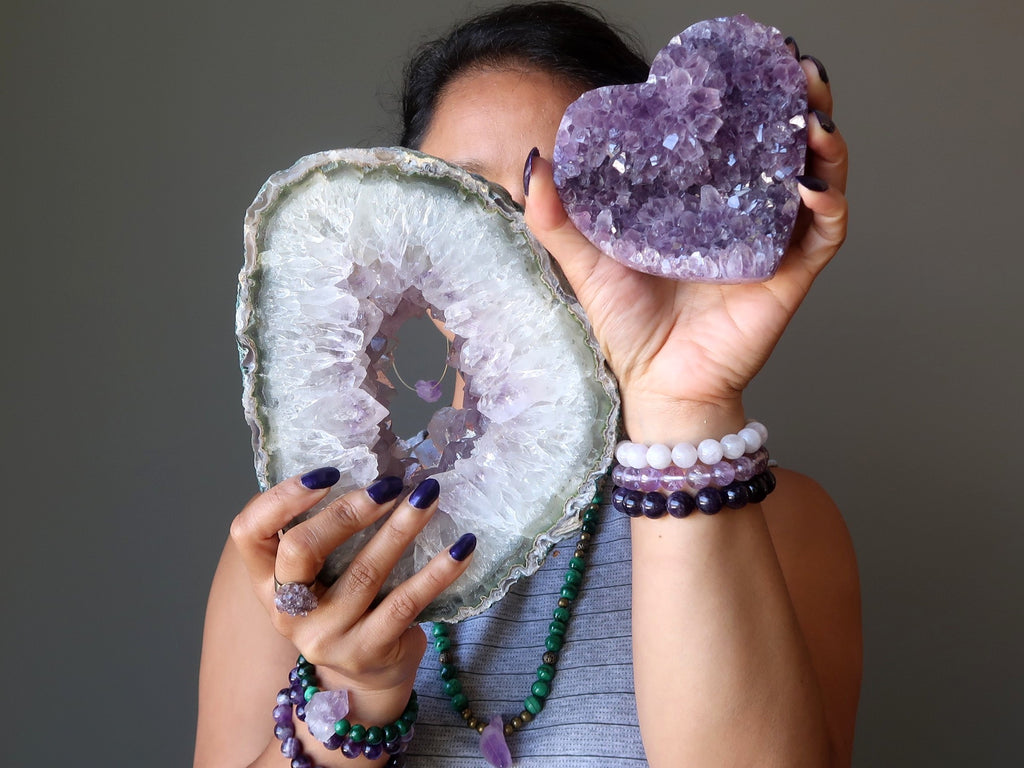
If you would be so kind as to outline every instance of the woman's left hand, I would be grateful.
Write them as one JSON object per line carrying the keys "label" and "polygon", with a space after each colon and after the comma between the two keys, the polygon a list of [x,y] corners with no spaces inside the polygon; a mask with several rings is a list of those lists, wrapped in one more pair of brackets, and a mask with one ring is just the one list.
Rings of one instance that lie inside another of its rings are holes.
{"label": "woman's left hand", "polygon": [[[555,191],[550,163],[538,157],[533,163],[525,216],[528,226],[558,262],[579,298],[621,389],[626,430],[631,439],[648,442],[700,438],[721,429],[731,430],[742,424],[742,392],[763,365],[815,279],[843,243],[847,226],[847,204],[844,196],[848,166],[845,140],[831,125],[832,99],[830,89],[813,59],[801,61],[808,79],[809,128],[806,174],[828,185],[823,192],[801,185],[802,206],[790,244],[775,276],[767,282],[727,285],[676,281],[635,271],[601,253],[570,222]],[[680,423],[694,423],[694,434],[678,434]]]}

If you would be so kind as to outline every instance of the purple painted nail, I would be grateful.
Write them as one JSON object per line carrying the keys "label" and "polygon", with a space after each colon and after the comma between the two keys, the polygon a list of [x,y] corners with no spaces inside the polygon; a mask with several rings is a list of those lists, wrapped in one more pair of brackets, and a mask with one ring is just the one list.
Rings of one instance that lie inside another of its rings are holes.
{"label": "purple painted nail", "polygon": [[337,483],[340,478],[340,474],[339,470],[333,467],[323,467],[308,472],[301,477],[301,481],[302,485],[311,490],[318,490],[331,487]]}
{"label": "purple painted nail", "polygon": [[787,36],[784,41],[784,45],[791,46],[794,50],[795,58],[799,60],[801,56],[799,46],[793,36]]}
{"label": "purple painted nail", "polygon": [[437,480],[433,478],[427,478],[420,483],[413,491],[408,498],[409,503],[414,507],[418,509],[425,509],[431,505],[439,496],[439,484]]}
{"label": "purple painted nail", "polygon": [[800,60],[809,60],[816,66],[820,78],[823,83],[829,83],[829,78],[823,64],[815,57],[808,54],[800,56]]}
{"label": "purple painted nail", "polygon": [[456,561],[461,562],[465,560],[474,550],[477,543],[477,539],[475,535],[471,533],[466,533],[459,538],[449,549],[450,556]]}
{"label": "purple painted nail", "polygon": [[388,476],[378,480],[366,489],[367,494],[376,504],[383,504],[393,500],[403,491],[403,483],[400,477],[392,476]]}
{"label": "purple painted nail", "polygon": [[532,172],[532,167],[534,159],[539,156],[539,149],[535,147],[530,151],[525,164],[523,178],[523,187],[525,196],[529,196],[529,189]]}
{"label": "purple painted nail", "polygon": [[832,133],[837,129],[832,119],[827,114],[820,110],[812,110],[820,125],[827,133]]}
{"label": "purple painted nail", "polygon": [[829,187],[827,183],[819,178],[807,175],[795,177],[799,184],[815,192],[823,192],[827,191]]}

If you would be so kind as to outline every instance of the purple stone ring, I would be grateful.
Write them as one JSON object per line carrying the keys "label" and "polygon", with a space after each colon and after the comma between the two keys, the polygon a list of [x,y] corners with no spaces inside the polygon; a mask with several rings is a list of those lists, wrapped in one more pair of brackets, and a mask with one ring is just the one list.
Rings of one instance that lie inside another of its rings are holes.
{"label": "purple stone ring", "polygon": [[313,583],[306,584],[298,582],[291,582],[281,583],[274,575],[275,597],[274,603],[277,610],[282,613],[295,617],[303,617],[318,607],[318,599],[312,591]]}
{"label": "purple stone ring", "polygon": [[557,133],[553,157],[555,183],[571,221],[592,243],[611,257],[639,271],[681,280],[734,283],[768,280],[774,273],[790,239],[800,203],[796,177],[803,173],[806,149],[807,82],[803,70],[779,31],[741,15],[697,23],[672,39],[654,60],[646,83],[605,87],[586,92],[567,109]]}

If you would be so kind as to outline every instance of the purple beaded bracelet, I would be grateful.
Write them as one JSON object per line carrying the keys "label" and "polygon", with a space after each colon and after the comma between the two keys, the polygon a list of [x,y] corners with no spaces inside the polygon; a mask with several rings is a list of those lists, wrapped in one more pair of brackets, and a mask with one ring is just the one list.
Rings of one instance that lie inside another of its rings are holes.
{"label": "purple beaded bracelet", "polygon": [[612,480],[615,486],[643,492],[661,491],[667,493],[686,491],[693,493],[707,487],[724,488],[736,481],[746,482],[767,470],[769,457],[767,449],[761,448],[752,454],[729,460],[723,460],[711,465],[697,463],[686,469],[673,466],[663,469],[648,467],[640,468],[618,465],[613,469]]}
{"label": "purple beaded bracelet", "polygon": [[[280,740],[282,753],[291,760],[291,768],[325,768],[314,764],[313,759],[304,751],[295,731],[293,715],[304,722],[307,702],[318,692],[315,682],[315,667],[300,656],[296,666],[289,672],[289,687],[279,690],[273,712],[275,724],[275,737]],[[322,743],[328,750],[339,750],[348,758],[365,757],[369,759],[376,759],[386,754],[390,755],[385,768],[402,768],[406,763],[405,753],[414,734],[414,723],[418,707],[414,691],[405,711],[399,719],[404,727],[401,734],[389,741],[372,743],[366,740],[365,733],[354,739],[352,731],[385,730],[380,728],[367,729],[363,726],[351,725],[343,719],[345,734],[338,732]]]}
{"label": "purple beaded bracelet", "polygon": [[632,517],[660,518],[667,514],[677,518],[684,518],[697,509],[706,514],[715,514],[725,507],[737,510],[750,503],[760,503],[775,489],[776,481],[772,472],[767,470],[746,481],[735,481],[723,488],[707,487],[701,489],[692,495],[680,489],[667,495],[659,491],[642,491],[616,486],[613,491],[612,502],[615,509]]}

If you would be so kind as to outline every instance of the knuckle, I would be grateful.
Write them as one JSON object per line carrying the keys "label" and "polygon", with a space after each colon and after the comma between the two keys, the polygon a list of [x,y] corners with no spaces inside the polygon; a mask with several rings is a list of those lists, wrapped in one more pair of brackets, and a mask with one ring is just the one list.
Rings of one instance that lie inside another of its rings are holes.
{"label": "knuckle", "polygon": [[415,598],[403,589],[392,593],[387,603],[387,619],[404,626],[413,623],[421,611],[421,606]]}
{"label": "knuckle", "polygon": [[382,580],[377,568],[363,558],[358,558],[350,564],[346,574],[349,589],[365,591],[377,591]]}
{"label": "knuckle", "polygon": [[322,518],[322,523],[326,523],[334,527],[340,527],[344,529],[358,530],[365,527],[359,509],[345,497],[340,497],[322,510],[317,516]]}
{"label": "knuckle", "polygon": [[277,554],[278,563],[287,568],[301,568],[309,562],[318,560],[318,541],[314,531],[306,526],[298,526],[291,529],[281,538]]}

